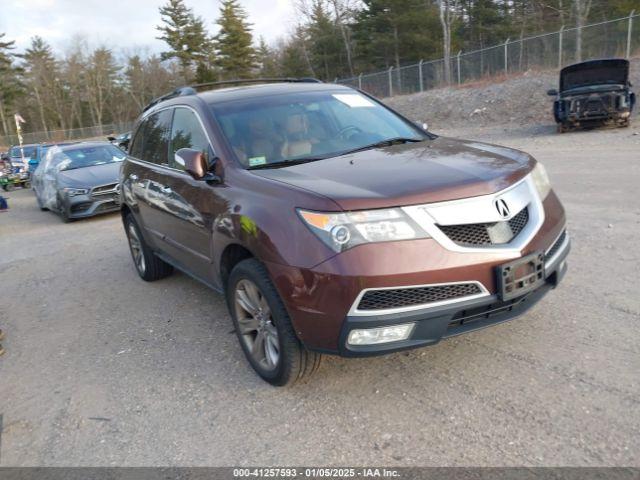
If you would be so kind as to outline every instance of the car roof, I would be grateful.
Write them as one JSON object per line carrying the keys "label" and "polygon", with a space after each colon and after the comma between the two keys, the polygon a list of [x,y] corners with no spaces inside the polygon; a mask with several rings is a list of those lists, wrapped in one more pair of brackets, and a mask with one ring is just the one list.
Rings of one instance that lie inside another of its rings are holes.
{"label": "car roof", "polygon": [[[351,87],[342,85],[317,82],[279,82],[275,83],[253,84],[213,89],[195,93],[188,93],[172,96],[166,99],[158,99],[157,103],[153,104],[145,110],[142,117],[146,117],[150,113],[171,105],[201,103],[212,104],[270,96],[296,93],[330,91],[354,91]],[[186,87],[184,90],[189,92],[190,88]]]}
{"label": "car roof", "polygon": [[198,94],[198,96],[207,103],[211,103],[222,102],[276,95],[295,93],[343,90],[351,90],[351,88],[343,85],[323,83],[301,83],[275,83],[252,85],[246,85],[228,88],[206,91]]}

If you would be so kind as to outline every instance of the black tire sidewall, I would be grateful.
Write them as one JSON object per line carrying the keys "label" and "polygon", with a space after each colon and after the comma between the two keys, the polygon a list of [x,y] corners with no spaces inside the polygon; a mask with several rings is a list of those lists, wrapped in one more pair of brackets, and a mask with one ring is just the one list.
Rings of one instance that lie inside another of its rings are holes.
{"label": "black tire sidewall", "polygon": [[[300,355],[284,340],[292,334],[287,327],[290,323],[286,310],[272,282],[266,276],[266,270],[256,259],[249,259],[241,262],[234,268],[230,276],[226,293],[228,308],[232,318],[236,335],[247,360],[258,375],[268,382],[275,385],[282,385],[286,383],[291,374],[289,355]],[[272,320],[278,332],[278,339],[280,351],[280,355],[278,367],[271,371],[264,370],[253,358],[247,347],[239,329],[235,309],[235,288],[239,281],[245,279],[250,280],[258,287],[265,298],[271,311]]]}
{"label": "black tire sidewall", "polygon": [[[142,236],[140,229],[131,214],[128,214],[125,218],[125,231],[132,260],[134,264],[134,267],[139,276],[144,280],[149,280],[147,278],[150,262],[150,253]],[[141,272],[135,260],[131,246],[129,230],[130,225],[135,229],[140,243],[141,253],[144,257],[145,265],[145,272]]]}
{"label": "black tire sidewall", "polygon": [[71,219],[70,220],[69,214],[60,196],[57,196],[57,206],[58,212],[61,218],[64,223],[69,223]]}

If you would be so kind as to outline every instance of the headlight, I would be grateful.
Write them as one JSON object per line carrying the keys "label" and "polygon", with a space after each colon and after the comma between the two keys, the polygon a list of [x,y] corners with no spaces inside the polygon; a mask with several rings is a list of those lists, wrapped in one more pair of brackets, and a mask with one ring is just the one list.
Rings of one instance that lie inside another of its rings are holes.
{"label": "headlight", "polygon": [[429,238],[428,234],[424,231],[399,208],[339,213],[326,213],[298,210],[302,219],[322,241],[336,252],[340,252],[360,244],[422,238]]}
{"label": "headlight", "polygon": [[88,194],[89,190],[90,189],[76,188],[63,188],[63,190],[68,196],[72,197],[78,195],[84,195]]}
{"label": "headlight", "polygon": [[532,178],[541,200],[545,199],[551,190],[551,186],[549,178],[545,168],[539,161],[531,172]]}

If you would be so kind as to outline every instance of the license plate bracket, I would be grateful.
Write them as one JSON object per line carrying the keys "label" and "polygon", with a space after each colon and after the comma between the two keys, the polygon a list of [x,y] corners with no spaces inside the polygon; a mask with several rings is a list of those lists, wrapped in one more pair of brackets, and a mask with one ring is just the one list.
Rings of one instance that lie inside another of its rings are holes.
{"label": "license plate bracket", "polygon": [[544,254],[541,252],[536,252],[508,263],[501,265],[496,268],[496,272],[498,292],[502,300],[505,301],[518,297],[535,290],[544,283],[545,279],[544,274]]}

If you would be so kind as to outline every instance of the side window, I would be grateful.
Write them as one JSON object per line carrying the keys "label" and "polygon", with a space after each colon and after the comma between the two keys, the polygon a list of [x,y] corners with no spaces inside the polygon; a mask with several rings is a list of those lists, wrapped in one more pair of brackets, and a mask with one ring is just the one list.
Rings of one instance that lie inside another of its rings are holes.
{"label": "side window", "polygon": [[168,165],[167,156],[171,125],[172,109],[168,109],[152,115],[146,120],[143,133],[144,139],[144,147],[140,158],[146,161],[162,165]]}
{"label": "side window", "polygon": [[175,162],[174,157],[175,152],[183,148],[189,148],[205,152],[210,159],[212,151],[205,133],[197,116],[191,109],[185,108],[176,108],[174,115],[172,128],[169,161],[169,166],[179,169],[184,168]]}
{"label": "side window", "polygon": [[144,134],[143,136],[145,126],[147,121],[142,121],[133,137],[129,151],[129,155],[137,158],[141,158],[144,139]]}

